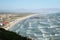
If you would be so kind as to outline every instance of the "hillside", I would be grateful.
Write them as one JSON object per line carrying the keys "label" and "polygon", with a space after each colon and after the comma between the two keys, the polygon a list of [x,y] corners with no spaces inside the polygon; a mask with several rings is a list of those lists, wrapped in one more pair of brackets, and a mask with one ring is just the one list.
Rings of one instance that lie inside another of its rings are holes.
{"label": "hillside", "polygon": [[30,38],[24,37],[20,35],[17,35],[16,33],[9,31],[8,31],[4,29],[0,28],[0,40],[32,40]]}

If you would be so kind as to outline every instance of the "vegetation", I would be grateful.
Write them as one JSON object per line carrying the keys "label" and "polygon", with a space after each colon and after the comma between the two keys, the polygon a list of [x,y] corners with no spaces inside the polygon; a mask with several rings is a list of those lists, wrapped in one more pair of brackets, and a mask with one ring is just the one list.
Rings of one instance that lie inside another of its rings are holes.
{"label": "vegetation", "polygon": [[52,37],[50,37],[49,40],[52,40]]}
{"label": "vegetation", "polygon": [[32,40],[30,38],[24,37],[20,35],[17,35],[16,33],[9,31],[6,30],[2,28],[0,28],[0,40]]}

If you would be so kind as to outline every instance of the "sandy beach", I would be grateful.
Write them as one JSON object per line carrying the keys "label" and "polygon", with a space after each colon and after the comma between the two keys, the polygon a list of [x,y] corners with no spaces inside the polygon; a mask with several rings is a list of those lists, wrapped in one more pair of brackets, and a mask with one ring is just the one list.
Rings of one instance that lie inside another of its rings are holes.
{"label": "sandy beach", "polygon": [[14,21],[10,22],[9,24],[4,27],[3,28],[7,30],[12,27],[19,22],[23,20],[31,17],[36,15],[38,14],[31,14],[33,15],[24,16],[26,17],[19,18]]}

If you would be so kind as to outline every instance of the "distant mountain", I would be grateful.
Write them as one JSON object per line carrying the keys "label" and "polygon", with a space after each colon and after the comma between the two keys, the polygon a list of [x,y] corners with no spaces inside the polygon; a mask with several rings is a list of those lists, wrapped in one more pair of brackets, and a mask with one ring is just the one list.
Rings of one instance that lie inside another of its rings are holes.
{"label": "distant mountain", "polygon": [[42,9],[21,9],[9,10],[0,10],[0,12],[29,12],[38,13],[42,13],[40,12],[45,13],[51,13],[60,12],[60,8],[46,8],[48,9],[44,8],[40,8]]}

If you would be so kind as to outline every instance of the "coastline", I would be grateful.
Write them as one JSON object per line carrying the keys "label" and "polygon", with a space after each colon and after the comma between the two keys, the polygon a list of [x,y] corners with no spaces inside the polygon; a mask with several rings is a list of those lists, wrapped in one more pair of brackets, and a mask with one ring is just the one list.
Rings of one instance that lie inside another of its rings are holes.
{"label": "coastline", "polygon": [[3,27],[6,31],[7,30],[12,27],[17,23],[23,20],[36,15],[38,14],[31,14],[33,15],[24,16],[26,17],[19,18],[14,21],[10,22],[7,26]]}

